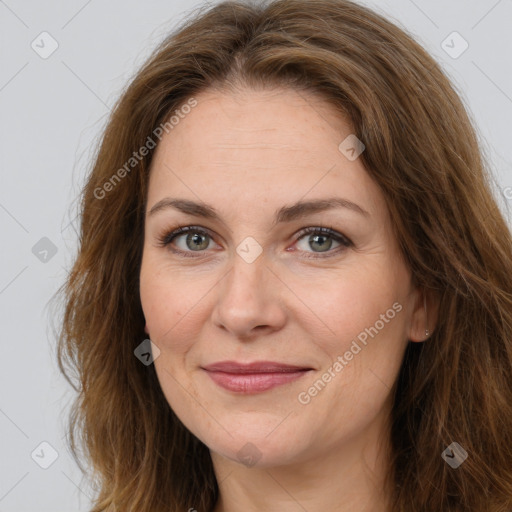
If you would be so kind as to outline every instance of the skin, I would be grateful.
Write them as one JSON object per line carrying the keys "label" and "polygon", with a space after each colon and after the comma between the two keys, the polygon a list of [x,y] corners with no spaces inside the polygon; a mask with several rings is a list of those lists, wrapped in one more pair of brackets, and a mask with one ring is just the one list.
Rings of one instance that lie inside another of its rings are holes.
{"label": "skin", "polygon": [[[383,484],[389,460],[389,415],[392,391],[408,341],[425,341],[426,319],[422,291],[413,287],[410,273],[397,246],[384,196],[364,168],[360,158],[350,161],[337,147],[353,131],[347,121],[320,97],[288,89],[256,90],[245,88],[234,91],[209,90],[196,96],[198,103],[160,142],[153,159],[149,182],[143,257],[140,276],[140,296],[150,338],[161,351],[154,364],[166,400],[189,430],[209,447],[221,495],[214,512],[255,511],[387,511],[389,490]],[[298,380],[254,395],[238,394],[219,387],[200,366],[226,360],[249,362],[267,360],[314,368]],[[359,333],[372,326],[397,302],[402,309],[336,374],[306,405],[298,400],[349,349]],[[313,200],[336,196],[354,202],[369,213],[368,217],[347,208],[330,209],[277,225],[273,224],[275,212],[300,200]],[[207,203],[218,211],[222,221],[193,216],[169,207],[150,215],[151,208],[166,196]],[[159,244],[159,237],[180,226],[198,226],[210,232],[198,252],[184,233],[170,244],[192,255],[186,258]],[[346,248],[330,238],[319,248],[311,234],[300,235],[303,227],[329,227],[354,243]],[[237,246],[249,236],[256,240],[263,252],[250,264],[236,252]],[[428,302],[428,328],[433,331],[436,313]]]}

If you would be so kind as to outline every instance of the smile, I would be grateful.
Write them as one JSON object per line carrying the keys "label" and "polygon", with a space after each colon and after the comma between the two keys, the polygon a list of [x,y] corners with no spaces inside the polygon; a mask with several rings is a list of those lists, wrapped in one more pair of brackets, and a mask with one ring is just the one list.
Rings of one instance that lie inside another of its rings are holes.
{"label": "smile", "polygon": [[229,391],[246,394],[263,392],[272,388],[289,383],[301,378],[313,368],[303,367],[270,362],[259,362],[247,364],[225,361],[227,362],[216,363],[202,368],[217,385]]}

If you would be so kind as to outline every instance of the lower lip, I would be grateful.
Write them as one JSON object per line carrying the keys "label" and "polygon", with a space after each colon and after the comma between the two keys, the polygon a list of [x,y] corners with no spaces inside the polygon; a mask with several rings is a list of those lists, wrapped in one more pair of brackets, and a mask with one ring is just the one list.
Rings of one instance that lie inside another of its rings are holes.
{"label": "lower lip", "polygon": [[286,372],[261,373],[245,374],[237,374],[215,371],[207,371],[207,373],[214,382],[221,387],[230,391],[241,393],[256,393],[265,391],[281,385],[287,384],[300,378],[309,373],[309,369],[304,371]]}

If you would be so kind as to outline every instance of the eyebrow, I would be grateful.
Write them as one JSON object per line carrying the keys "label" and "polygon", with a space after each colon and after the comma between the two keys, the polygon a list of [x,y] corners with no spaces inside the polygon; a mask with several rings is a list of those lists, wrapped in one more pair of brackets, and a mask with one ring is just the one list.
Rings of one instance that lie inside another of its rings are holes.
{"label": "eyebrow", "polygon": [[[346,199],[334,197],[324,199],[305,201],[300,201],[292,205],[283,207],[276,211],[275,216],[274,224],[290,222],[307,216],[313,214],[336,208],[345,208],[353,211],[366,217],[370,217],[369,213],[359,205]],[[195,202],[190,200],[173,198],[168,197],[159,201],[153,206],[149,212],[149,216],[152,216],[159,212],[169,208],[173,208],[186,214],[218,221],[222,220],[218,212],[210,205],[200,202]]]}

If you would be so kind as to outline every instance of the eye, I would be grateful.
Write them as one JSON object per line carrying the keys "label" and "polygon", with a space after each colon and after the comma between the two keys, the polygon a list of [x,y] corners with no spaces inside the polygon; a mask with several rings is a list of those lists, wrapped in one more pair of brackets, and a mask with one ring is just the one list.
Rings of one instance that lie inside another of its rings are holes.
{"label": "eye", "polygon": [[[212,242],[212,238],[206,230],[195,226],[186,226],[184,227],[180,227],[170,232],[165,232],[163,235],[158,237],[159,245],[163,247],[169,246],[172,252],[178,253],[184,256],[195,256],[190,253],[201,252],[209,248],[210,242]],[[177,248],[171,247],[174,241],[177,240]]]}
{"label": "eye", "polygon": [[[307,258],[320,258],[333,256],[338,254],[347,248],[352,246],[353,244],[350,240],[339,233],[330,228],[318,227],[308,227],[301,231],[299,238],[297,240],[297,246],[302,242],[306,242],[300,250],[310,254],[304,256]],[[324,256],[320,255],[311,255],[311,252],[307,250],[308,247],[312,249],[314,254],[328,253]],[[336,245],[333,251],[333,240]]]}
{"label": "eye", "polygon": [[[302,230],[297,238],[296,245],[302,243],[303,247],[298,249],[305,254],[304,258],[323,258],[333,256],[338,254],[349,247],[353,246],[353,243],[346,237],[330,228],[318,227],[309,227]],[[197,226],[184,226],[165,232],[158,237],[159,246],[164,247],[168,247],[173,252],[188,257],[195,257],[194,253],[201,253],[206,251],[213,242],[213,238],[207,230]],[[309,252],[308,247],[315,250]],[[333,242],[338,245],[333,248]]]}

